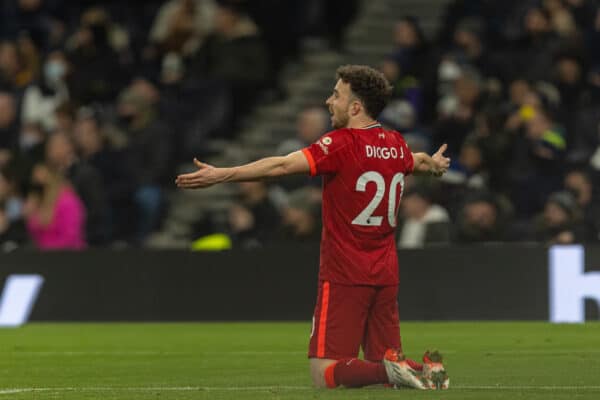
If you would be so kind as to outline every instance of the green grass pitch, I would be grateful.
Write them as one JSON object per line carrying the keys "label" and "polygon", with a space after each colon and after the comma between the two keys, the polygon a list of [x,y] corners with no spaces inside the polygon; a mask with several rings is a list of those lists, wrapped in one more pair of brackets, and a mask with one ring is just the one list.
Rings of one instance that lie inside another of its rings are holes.
{"label": "green grass pitch", "polygon": [[424,323],[408,322],[402,324],[403,345],[408,356],[417,357],[427,348],[438,348],[445,353],[447,369],[451,377],[451,389],[444,392],[424,392],[378,388],[320,390],[311,388],[306,352],[310,323],[217,323],[145,324],[32,324],[16,329],[0,329],[0,399],[158,399],[476,399],[600,399],[600,323],[578,325],[552,325],[544,323]]}

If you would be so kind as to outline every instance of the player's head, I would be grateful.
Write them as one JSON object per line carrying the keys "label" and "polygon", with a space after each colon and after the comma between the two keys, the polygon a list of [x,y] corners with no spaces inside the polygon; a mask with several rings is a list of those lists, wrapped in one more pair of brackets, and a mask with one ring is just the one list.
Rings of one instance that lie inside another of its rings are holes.
{"label": "player's head", "polygon": [[350,120],[354,118],[367,117],[371,119],[376,119],[388,102],[392,92],[392,87],[382,73],[368,66],[354,65],[346,65],[338,68],[336,72],[337,82],[334,88],[333,93],[326,102],[331,114],[331,120],[333,128],[338,129],[348,126]]}

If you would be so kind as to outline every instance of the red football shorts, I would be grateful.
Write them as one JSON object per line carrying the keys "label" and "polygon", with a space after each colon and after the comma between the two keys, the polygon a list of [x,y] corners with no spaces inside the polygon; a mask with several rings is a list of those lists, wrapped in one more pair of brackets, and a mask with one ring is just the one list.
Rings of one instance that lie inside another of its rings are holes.
{"label": "red football shorts", "polygon": [[356,358],[362,345],[365,360],[376,361],[381,361],[387,348],[401,349],[398,307],[398,286],[353,286],[336,284],[326,281],[319,281],[317,303],[315,309],[309,347],[309,358],[322,358],[331,359]]}

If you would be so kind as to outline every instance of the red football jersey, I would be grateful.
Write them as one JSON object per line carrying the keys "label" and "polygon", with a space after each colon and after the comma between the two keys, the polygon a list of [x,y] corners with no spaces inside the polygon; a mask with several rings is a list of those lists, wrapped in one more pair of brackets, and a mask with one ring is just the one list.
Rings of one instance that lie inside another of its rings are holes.
{"label": "red football jersey", "polygon": [[412,172],[414,163],[412,154],[403,138],[398,132],[384,130],[379,123],[363,129],[339,129],[326,134],[302,151],[310,164],[310,175],[323,175],[323,199],[322,210],[323,228],[321,242],[319,279],[343,284],[392,285],[399,283],[397,253],[395,241],[395,231],[398,209],[404,186],[404,177]]}

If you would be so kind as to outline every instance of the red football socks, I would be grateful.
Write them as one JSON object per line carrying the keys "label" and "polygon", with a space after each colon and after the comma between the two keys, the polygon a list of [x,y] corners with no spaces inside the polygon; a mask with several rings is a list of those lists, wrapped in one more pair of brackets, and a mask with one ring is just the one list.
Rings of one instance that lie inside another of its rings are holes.
{"label": "red football socks", "polygon": [[329,388],[334,388],[340,385],[350,388],[354,388],[359,387],[376,384],[388,383],[388,378],[383,364],[361,360],[354,358],[339,359],[336,363],[330,365],[325,372],[325,380]]}

